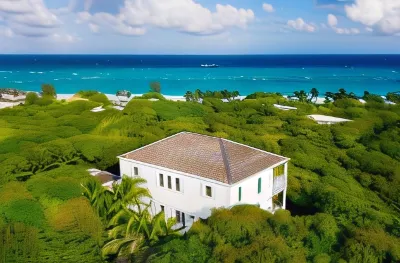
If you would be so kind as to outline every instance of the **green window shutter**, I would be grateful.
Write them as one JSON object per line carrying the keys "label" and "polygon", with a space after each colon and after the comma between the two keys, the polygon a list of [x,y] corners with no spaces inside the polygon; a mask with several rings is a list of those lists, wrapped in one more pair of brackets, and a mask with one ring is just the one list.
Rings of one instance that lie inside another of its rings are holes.
{"label": "green window shutter", "polygon": [[243,188],[239,187],[239,203],[241,201],[242,197],[242,189]]}
{"label": "green window shutter", "polygon": [[261,193],[261,186],[262,180],[260,177],[258,180],[258,193]]}

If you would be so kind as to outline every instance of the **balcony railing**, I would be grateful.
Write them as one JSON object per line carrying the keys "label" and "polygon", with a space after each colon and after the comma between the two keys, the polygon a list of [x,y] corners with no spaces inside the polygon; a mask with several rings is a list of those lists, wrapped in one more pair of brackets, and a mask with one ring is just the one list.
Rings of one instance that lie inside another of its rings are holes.
{"label": "balcony railing", "polygon": [[274,176],[273,181],[273,195],[275,195],[283,191],[286,187],[286,178],[284,174],[279,176]]}

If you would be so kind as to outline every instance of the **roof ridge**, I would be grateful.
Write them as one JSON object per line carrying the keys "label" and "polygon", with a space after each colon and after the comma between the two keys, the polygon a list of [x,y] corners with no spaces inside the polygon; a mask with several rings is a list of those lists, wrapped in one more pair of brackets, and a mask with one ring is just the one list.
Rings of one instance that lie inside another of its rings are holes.
{"label": "roof ridge", "polygon": [[228,158],[226,151],[226,148],[225,148],[223,139],[219,138],[219,143],[221,151],[224,164],[227,176],[227,180],[230,185],[232,184],[232,178],[229,161]]}

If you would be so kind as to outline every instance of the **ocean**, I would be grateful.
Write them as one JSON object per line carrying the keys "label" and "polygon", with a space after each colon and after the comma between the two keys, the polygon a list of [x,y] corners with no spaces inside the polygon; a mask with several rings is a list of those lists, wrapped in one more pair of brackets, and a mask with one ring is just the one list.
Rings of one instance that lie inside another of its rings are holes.
{"label": "ocean", "polygon": [[[283,94],[291,94],[298,89],[308,91],[312,88],[317,88],[321,94],[343,88],[347,91],[362,95],[365,90],[375,94],[384,95],[388,92],[400,91],[400,55],[260,55],[200,56],[184,55],[180,56],[168,55],[0,55],[0,88],[15,88],[27,91],[39,91],[41,84],[46,83],[54,84],[58,94],[71,94],[81,90],[96,90],[113,95],[119,90],[129,90],[135,94],[146,93],[149,89],[149,82],[156,81],[161,83],[162,93],[168,95],[183,95],[186,91],[203,90],[238,90],[242,96],[258,91],[271,92],[279,92]],[[202,64],[217,64],[218,68],[209,68],[201,67]]]}

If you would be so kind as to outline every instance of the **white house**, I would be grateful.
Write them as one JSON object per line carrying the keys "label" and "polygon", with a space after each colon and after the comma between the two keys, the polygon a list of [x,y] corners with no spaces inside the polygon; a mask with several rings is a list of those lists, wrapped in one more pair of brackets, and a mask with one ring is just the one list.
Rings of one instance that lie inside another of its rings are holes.
{"label": "white house", "polygon": [[327,124],[327,125],[340,123],[345,122],[349,122],[353,120],[351,120],[340,118],[330,116],[320,115],[308,115],[308,119],[309,118],[315,121],[319,124]]}
{"label": "white house", "polygon": [[167,217],[176,217],[181,226],[189,226],[199,218],[206,218],[210,216],[212,208],[229,207],[240,204],[250,204],[257,205],[261,208],[273,212],[278,209],[285,209],[286,205],[287,173],[289,159],[284,157],[224,139],[186,132],[182,132],[131,152],[119,156],[121,175],[139,176],[147,180],[146,186],[152,194],[152,214],[164,211]]}

